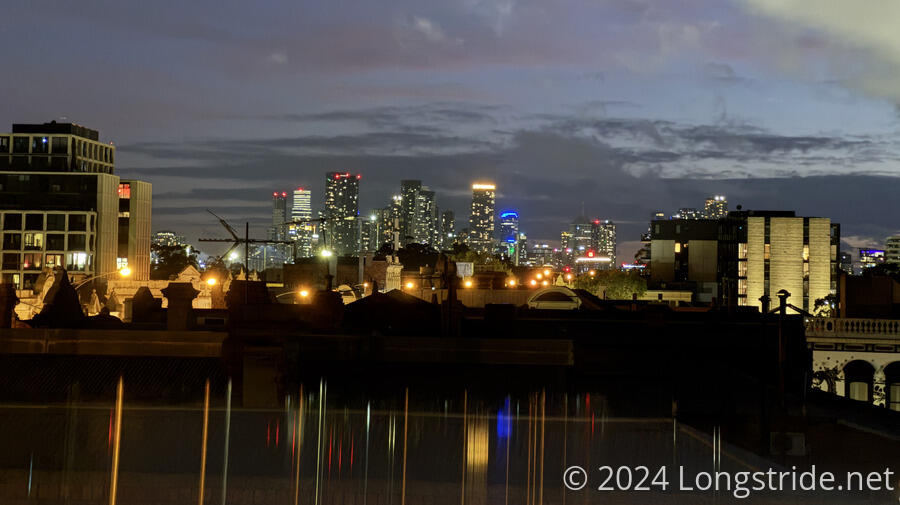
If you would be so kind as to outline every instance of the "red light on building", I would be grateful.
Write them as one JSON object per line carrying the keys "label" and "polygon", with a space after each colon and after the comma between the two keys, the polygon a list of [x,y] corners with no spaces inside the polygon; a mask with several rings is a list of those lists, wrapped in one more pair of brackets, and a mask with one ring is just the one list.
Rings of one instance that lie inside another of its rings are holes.
{"label": "red light on building", "polygon": [[565,266],[564,268],[564,272],[569,273],[571,270],[572,269],[568,266]]}
{"label": "red light on building", "polygon": [[595,219],[593,222],[593,224],[598,225],[600,224],[600,220],[599,219]]}
{"label": "red light on building", "polygon": [[302,187],[298,187],[296,191],[304,191],[304,188]]}
{"label": "red light on building", "polygon": [[361,174],[357,174],[356,177],[357,180],[360,180],[361,178]]}
{"label": "red light on building", "polygon": [[273,192],[273,197],[277,197],[278,195],[278,193],[277,192]]}
{"label": "red light on building", "polygon": [[594,256],[594,251],[590,250],[587,252],[587,256],[590,258],[593,258]]}
{"label": "red light on building", "polygon": [[286,192],[282,192],[282,197],[285,197],[286,199],[287,194]]}
{"label": "red light on building", "polygon": [[334,178],[336,179],[334,180],[338,180],[342,177],[341,176],[340,174],[335,174]]}

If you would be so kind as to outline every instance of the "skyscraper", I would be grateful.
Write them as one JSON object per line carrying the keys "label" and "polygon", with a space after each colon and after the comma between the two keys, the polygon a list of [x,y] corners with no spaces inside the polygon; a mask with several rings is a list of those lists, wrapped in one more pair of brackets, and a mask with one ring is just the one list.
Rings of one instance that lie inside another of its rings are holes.
{"label": "skyscraper", "polygon": [[[64,267],[75,280],[95,276],[109,276],[116,272],[120,250],[136,278],[148,278],[149,266],[149,212],[130,221],[131,204],[136,204],[134,211],[144,213],[151,197],[151,185],[141,185],[140,198],[122,203],[119,177],[114,174],[115,146],[99,142],[99,132],[71,123],[54,122],[40,124],[13,124],[11,133],[0,133],[0,187],[4,191],[0,203],[0,221],[4,230],[0,249],[2,282],[13,284],[20,289],[31,289],[44,267]],[[119,248],[119,216],[129,219],[125,225],[132,247]]]}
{"label": "skyscraper", "polygon": [[136,180],[120,180],[118,187],[119,204],[117,268],[129,267],[132,271],[132,279],[140,281],[149,280],[151,259],[150,254],[151,232],[152,187],[150,183]]}
{"label": "skyscraper", "polygon": [[504,243],[514,243],[518,240],[519,226],[519,214],[515,211],[509,210],[501,212],[499,226],[499,240]]}
{"label": "skyscraper", "polygon": [[359,214],[358,200],[360,175],[353,175],[348,172],[343,173],[329,172],[326,177],[323,217],[326,221],[324,225],[324,230],[326,242],[325,246],[332,249],[337,255],[357,255],[359,245],[358,238],[358,225],[357,221]]}
{"label": "skyscraper", "polygon": [[446,210],[441,215],[441,250],[451,250],[456,240],[455,219],[454,211]]}
{"label": "skyscraper", "polygon": [[604,220],[596,219],[593,221],[592,236],[592,247],[598,255],[610,258],[610,266],[615,267],[616,263],[616,226],[611,220]]}
{"label": "skyscraper", "polygon": [[295,241],[295,252],[298,257],[308,257],[313,254],[312,247],[312,236],[315,231],[315,224],[310,221],[312,217],[311,194],[311,190],[301,187],[299,187],[293,191],[293,198],[291,210],[291,221],[293,221],[289,228],[289,239]]}
{"label": "skyscraper", "polygon": [[422,188],[421,180],[401,180],[400,223],[400,241],[403,246],[410,242],[416,241],[415,233],[416,229],[417,202],[419,193]]}
{"label": "skyscraper", "polygon": [[285,223],[287,215],[287,192],[273,192],[272,223],[267,237],[271,240],[283,240],[285,235]]}
{"label": "skyscraper", "polygon": [[728,207],[727,200],[724,195],[716,195],[706,199],[704,208],[703,217],[707,219],[722,219],[727,217]]}
{"label": "skyscraper", "polygon": [[895,235],[888,237],[885,241],[885,263],[900,264],[900,235]]}
{"label": "skyscraper", "polygon": [[411,229],[413,236],[413,242],[434,246],[437,238],[437,226],[438,218],[434,192],[429,190],[426,185],[417,190],[416,199],[415,212]]}
{"label": "skyscraper", "polygon": [[495,192],[496,188],[494,184],[486,183],[474,183],[472,187],[473,194],[470,214],[468,243],[471,249],[480,252],[491,252],[493,248]]}

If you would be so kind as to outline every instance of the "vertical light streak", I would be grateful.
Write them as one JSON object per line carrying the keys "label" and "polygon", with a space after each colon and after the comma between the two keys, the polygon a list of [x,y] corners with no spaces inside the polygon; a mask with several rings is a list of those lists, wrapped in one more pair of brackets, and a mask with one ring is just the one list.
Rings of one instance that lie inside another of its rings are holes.
{"label": "vertical light streak", "polygon": [[117,394],[115,415],[113,449],[113,456],[111,474],[109,501],[109,505],[115,505],[117,498],[118,470],[119,464],[123,403],[124,390],[123,377],[120,376],[117,387]]}
{"label": "vertical light streak", "polygon": [[464,390],[464,400],[463,423],[463,440],[462,463],[461,488],[461,505],[465,505],[465,491],[466,477],[467,455],[468,454],[467,447],[467,390]]}
{"label": "vertical light streak", "polygon": [[409,389],[406,387],[405,396],[404,421],[404,442],[403,449],[402,472],[401,505],[405,505],[406,489],[406,472],[407,456],[408,434],[408,417],[409,395]]}
{"label": "vertical light streak", "polygon": [[364,483],[364,498],[363,505],[367,505],[368,474],[369,462],[369,440],[370,430],[371,408],[371,404],[370,402],[367,403],[366,418],[366,437],[365,460]]}
{"label": "vertical light streak", "polygon": [[544,468],[545,444],[545,424],[546,418],[545,414],[546,406],[546,395],[545,390],[542,390],[541,395],[541,425],[540,458],[540,470],[539,493],[539,504],[543,505]]}
{"label": "vertical light streak", "polygon": [[294,457],[294,469],[295,473],[294,478],[294,497],[293,504],[298,505],[300,484],[300,456],[302,448],[302,437],[303,407],[304,402],[303,387],[301,383],[298,399],[297,418],[295,422],[295,439],[296,447]]}
{"label": "vertical light streak", "polygon": [[204,402],[203,419],[202,434],[201,455],[200,472],[198,498],[198,505],[203,505],[204,501],[205,480],[207,453],[208,431],[209,398],[210,392],[210,382],[208,378],[205,385]]}
{"label": "vertical light streak", "polygon": [[29,499],[31,495],[33,476],[33,451],[30,456],[29,470],[28,487],[28,497]]}
{"label": "vertical light streak", "polygon": [[223,455],[223,471],[221,497],[221,501],[222,505],[225,505],[227,494],[227,481],[229,456],[230,434],[231,410],[232,386],[232,381],[230,377],[227,382],[226,393],[225,435],[224,438],[225,438]]}
{"label": "vertical light streak", "polygon": [[318,505],[319,501],[320,491],[321,462],[322,434],[324,395],[324,380],[320,379],[319,399],[318,420],[317,450],[316,473],[315,498],[314,504]]}
{"label": "vertical light streak", "polygon": [[507,425],[506,450],[506,479],[505,500],[505,504],[509,505],[509,477],[510,455],[510,445],[512,440],[511,419],[511,397],[508,395],[506,399],[506,413],[505,411]]}

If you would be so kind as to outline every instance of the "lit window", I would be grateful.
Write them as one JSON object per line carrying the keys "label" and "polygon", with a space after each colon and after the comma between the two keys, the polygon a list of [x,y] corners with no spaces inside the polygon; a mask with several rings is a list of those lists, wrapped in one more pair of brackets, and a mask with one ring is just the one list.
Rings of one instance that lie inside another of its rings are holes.
{"label": "lit window", "polygon": [[81,252],[75,253],[66,253],[66,269],[72,271],[84,271],[87,264],[88,254]]}
{"label": "lit window", "polygon": [[889,391],[890,404],[889,406],[891,410],[900,412],[900,383],[895,382],[890,384]]}
{"label": "lit window", "polygon": [[861,401],[868,401],[868,384],[865,382],[851,382],[849,385],[849,390],[850,398],[854,400]]}
{"label": "lit window", "polygon": [[676,242],[674,246],[674,251],[676,254],[681,252],[681,243]]}
{"label": "lit window", "polygon": [[739,243],[738,246],[738,259],[747,259],[747,253],[748,249],[746,243]]}
{"label": "lit window", "polygon": [[803,250],[802,255],[803,261],[809,261],[810,253],[809,245],[807,244],[803,246]]}
{"label": "lit window", "polygon": [[62,266],[63,260],[63,254],[45,254],[45,267],[51,268],[55,267]]}
{"label": "lit window", "polygon": [[765,244],[764,249],[764,259],[768,260],[770,259],[771,251],[771,245],[769,244]]}
{"label": "lit window", "polygon": [[118,187],[118,197],[121,199],[130,199],[130,183],[120,183]]}

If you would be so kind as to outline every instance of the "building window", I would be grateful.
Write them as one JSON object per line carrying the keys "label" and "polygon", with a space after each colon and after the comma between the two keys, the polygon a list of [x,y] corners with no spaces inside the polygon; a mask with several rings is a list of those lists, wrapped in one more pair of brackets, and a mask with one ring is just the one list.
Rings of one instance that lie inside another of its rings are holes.
{"label": "building window", "polygon": [[70,271],[84,271],[87,265],[87,261],[88,255],[83,252],[76,252],[72,253],[66,253],[66,269]]}
{"label": "building window", "polygon": [[86,215],[82,214],[73,214],[69,216],[69,222],[68,231],[86,231],[87,226],[87,222]]}
{"label": "building window", "polygon": [[2,270],[20,270],[19,266],[20,254],[16,253],[4,253],[2,256]]}
{"label": "building window", "polygon": [[13,137],[13,153],[18,154],[27,154],[29,151],[29,137]]}
{"label": "building window", "polygon": [[116,265],[117,270],[120,270],[128,266],[128,258],[117,258],[117,267]]}
{"label": "building window", "polygon": [[802,257],[803,261],[809,261],[810,256],[810,252],[809,245],[805,244],[803,247]]}
{"label": "building window", "polygon": [[52,137],[52,152],[55,154],[68,154],[68,137]]}
{"label": "building window", "polygon": [[45,267],[51,268],[63,266],[63,254],[45,254]]}
{"label": "building window", "polygon": [[61,251],[65,250],[65,234],[47,234],[46,241],[46,250]]}
{"label": "building window", "polygon": [[49,231],[65,231],[66,216],[63,214],[47,214],[47,225],[46,229]]}
{"label": "building window", "polygon": [[747,259],[748,250],[747,243],[739,243],[738,246],[738,259]]}
{"label": "building window", "polygon": [[120,199],[128,199],[131,197],[130,190],[130,183],[120,183],[118,187],[118,195]]}
{"label": "building window", "polygon": [[39,230],[39,231],[44,229],[44,218],[43,214],[26,214],[25,219],[25,230]]}
{"label": "building window", "polygon": [[889,389],[889,399],[890,403],[889,407],[891,410],[900,412],[900,383],[896,382],[890,384]]}
{"label": "building window", "polygon": [[10,145],[10,138],[7,136],[0,136],[0,153],[9,153]]}
{"label": "building window", "polygon": [[849,397],[854,400],[868,402],[868,384],[864,382],[851,382],[848,387],[849,391]]}
{"label": "building window", "polygon": [[739,261],[738,264],[738,277],[742,277],[746,278],[748,269],[748,265],[746,261]]}
{"label": "building window", "polygon": [[24,233],[24,250],[43,250],[43,241],[44,233]]}
{"label": "building window", "polygon": [[17,233],[3,233],[3,250],[21,250],[22,241],[21,240],[21,234]]}
{"label": "building window", "polygon": [[677,254],[681,252],[681,243],[676,242],[674,245],[674,252]]}
{"label": "building window", "polygon": [[69,234],[68,239],[68,251],[83,251],[86,249],[85,244],[86,246],[85,234]]}
{"label": "building window", "polygon": [[5,213],[3,221],[3,230],[22,230],[22,215],[19,213]]}
{"label": "building window", "polygon": [[764,246],[764,257],[765,261],[770,259],[771,251],[771,245],[767,243]]}
{"label": "building window", "polygon": [[45,154],[49,152],[50,143],[48,137],[32,137],[32,153]]}
{"label": "building window", "polygon": [[23,261],[23,268],[26,270],[40,270],[42,262],[42,254],[38,253],[25,253]]}

